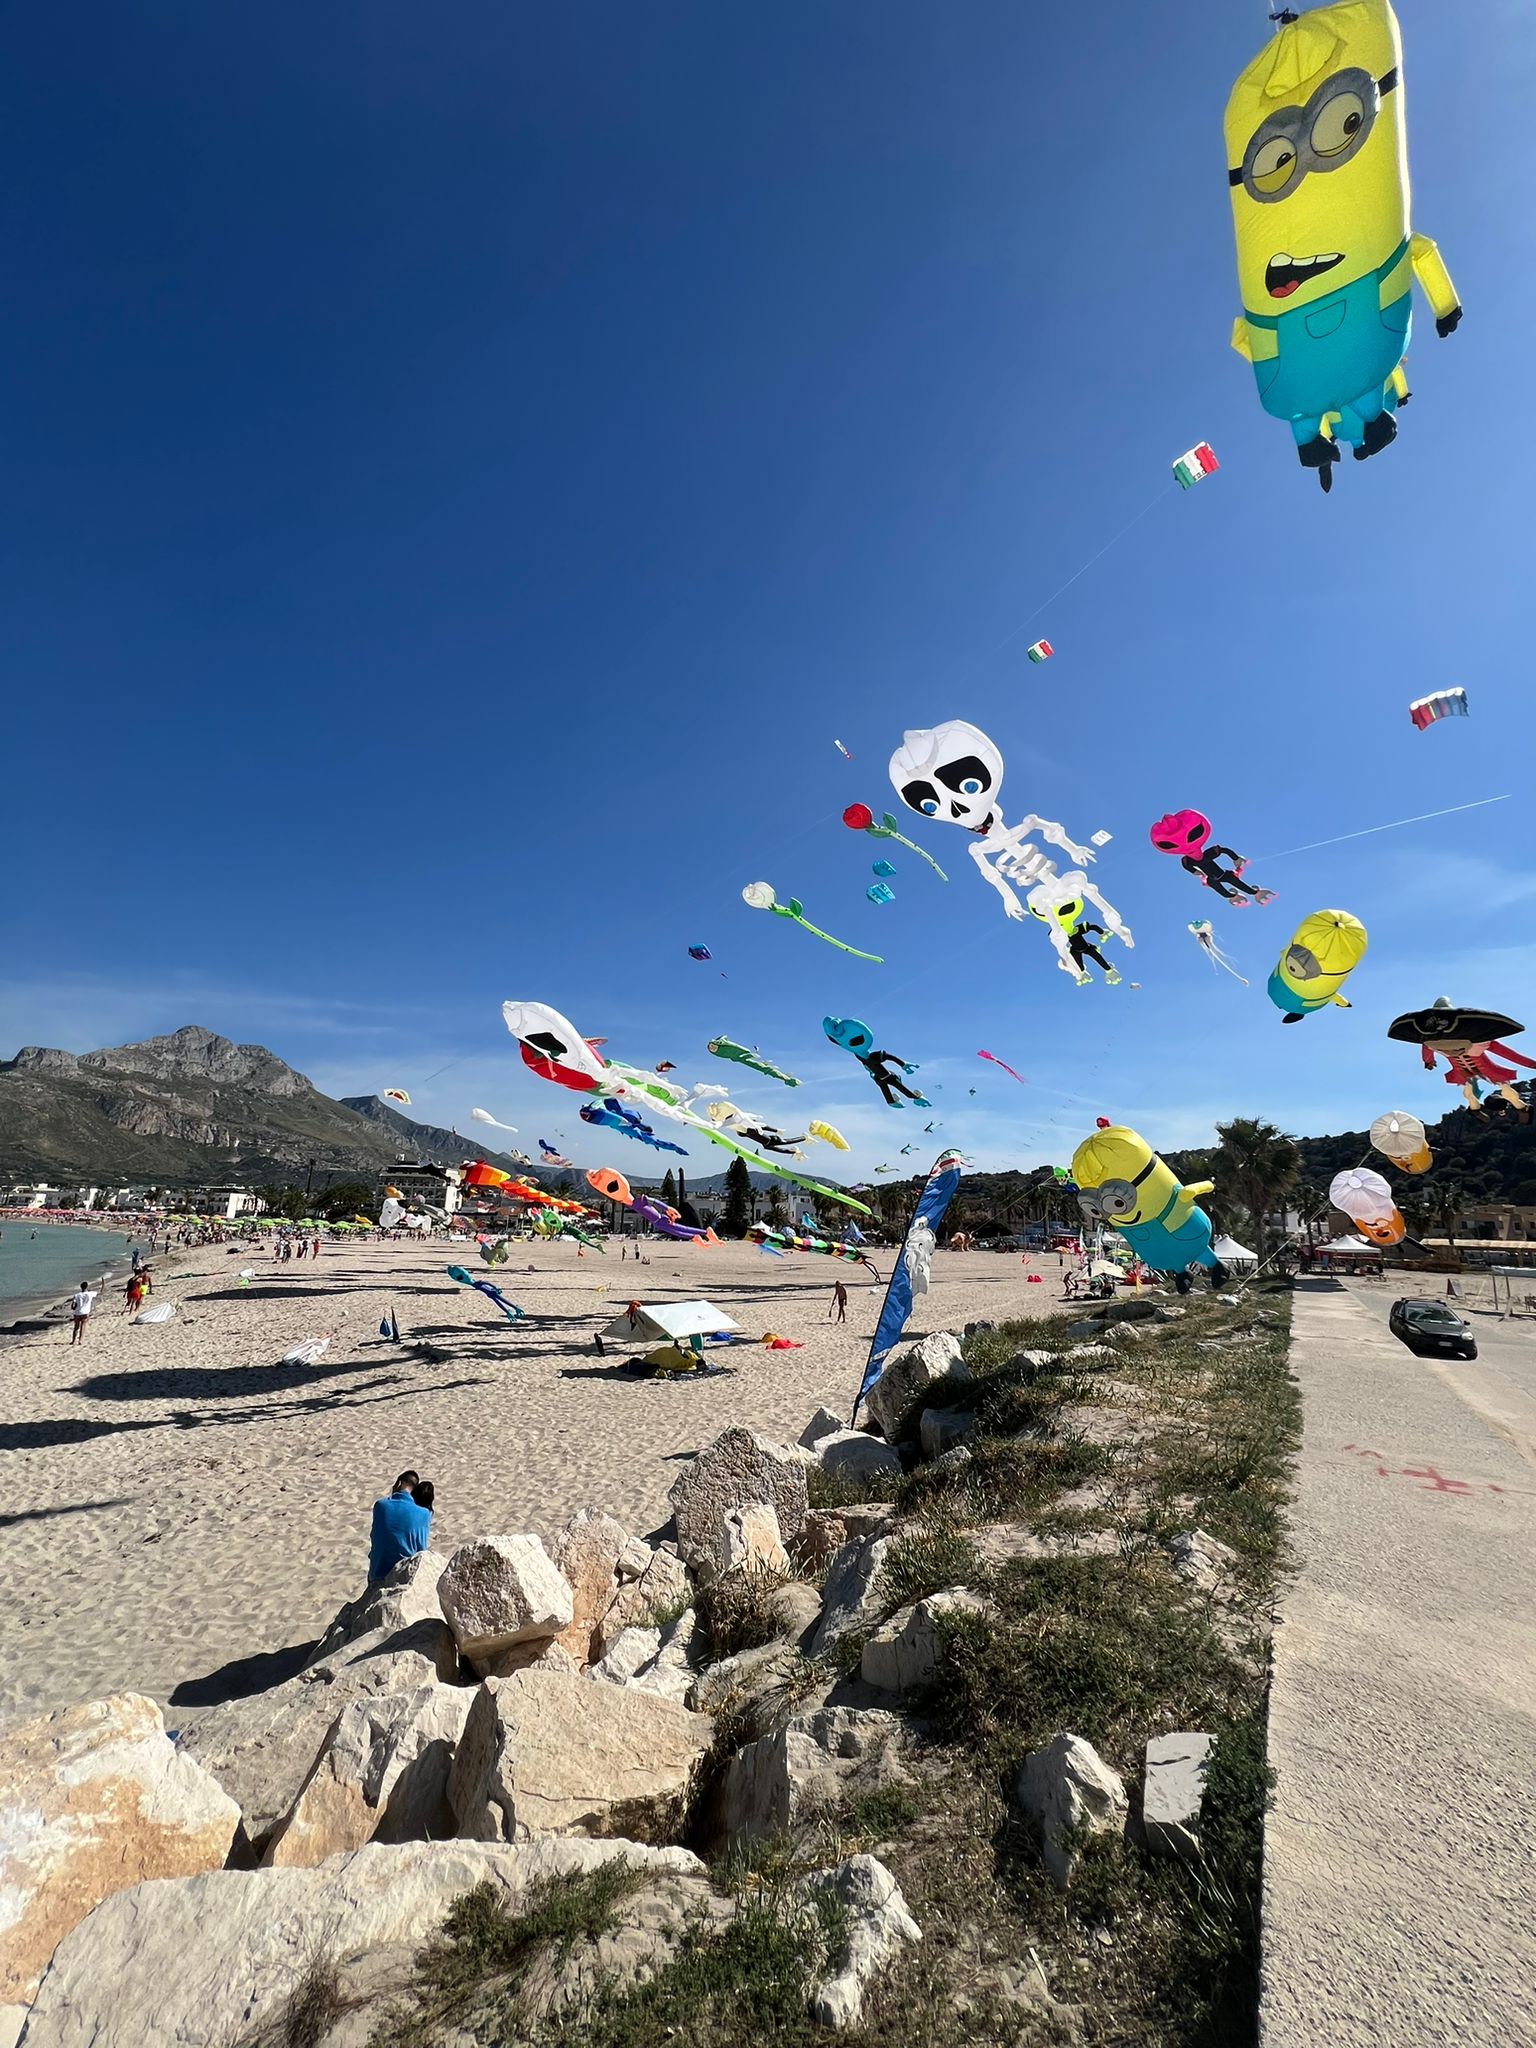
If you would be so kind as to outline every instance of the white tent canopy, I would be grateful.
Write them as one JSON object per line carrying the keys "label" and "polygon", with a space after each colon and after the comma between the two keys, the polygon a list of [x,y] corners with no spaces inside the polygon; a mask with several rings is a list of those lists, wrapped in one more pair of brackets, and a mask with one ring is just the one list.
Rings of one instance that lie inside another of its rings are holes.
{"label": "white tent canopy", "polygon": [[1257,1255],[1243,1247],[1229,1235],[1217,1239],[1212,1248],[1215,1256],[1225,1264],[1231,1266],[1246,1264],[1257,1265]]}
{"label": "white tent canopy", "polygon": [[706,1301],[638,1305],[633,1316],[627,1308],[614,1317],[600,1333],[604,1339],[641,1346],[679,1341],[723,1331],[734,1332],[741,1327],[735,1320]]}
{"label": "white tent canopy", "polygon": [[1346,1255],[1360,1257],[1381,1257],[1380,1250],[1362,1239],[1354,1237],[1340,1237],[1315,1247],[1317,1254]]}

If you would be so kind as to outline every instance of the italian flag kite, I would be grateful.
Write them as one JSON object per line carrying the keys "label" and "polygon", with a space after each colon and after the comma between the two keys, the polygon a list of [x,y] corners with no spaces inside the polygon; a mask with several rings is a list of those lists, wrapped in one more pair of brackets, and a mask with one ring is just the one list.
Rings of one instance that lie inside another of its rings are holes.
{"label": "italian flag kite", "polygon": [[1042,663],[1052,657],[1054,650],[1049,640],[1042,639],[1028,646],[1027,652],[1029,660],[1034,663]]}
{"label": "italian flag kite", "polygon": [[1209,444],[1202,441],[1173,462],[1173,474],[1182,489],[1187,489],[1218,469],[1218,462]]}

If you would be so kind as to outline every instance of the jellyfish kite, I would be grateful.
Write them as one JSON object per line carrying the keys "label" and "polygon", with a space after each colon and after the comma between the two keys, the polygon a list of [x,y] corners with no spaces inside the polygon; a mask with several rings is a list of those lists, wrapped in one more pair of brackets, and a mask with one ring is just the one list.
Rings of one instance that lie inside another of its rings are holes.
{"label": "jellyfish kite", "polygon": [[1411,287],[1415,278],[1428,299],[1441,338],[1456,330],[1463,310],[1435,243],[1411,230],[1399,27],[1387,0],[1342,0],[1298,15],[1288,8],[1273,15],[1278,31],[1238,77],[1226,106],[1224,124],[1242,311],[1232,330],[1232,347],[1252,364],[1263,409],[1290,424],[1299,460],[1328,491],[1342,443],[1361,461],[1387,448],[1396,436],[1396,409],[1409,393],[1402,363],[1411,335]]}
{"label": "jellyfish kite", "polygon": [[1272,1002],[1284,1013],[1283,1022],[1292,1023],[1325,1006],[1352,1007],[1339,991],[1366,951],[1368,942],[1364,926],[1348,912],[1331,909],[1315,912],[1302,921],[1268,981],[1267,992]]}
{"label": "jellyfish kite", "polygon": [[1187,928],[1215,967],[1225,970],[1245,986],[1249,985],[1247,978],[1242,976],[1217,944],[1212,923],[1208,920],[1190,922]]}

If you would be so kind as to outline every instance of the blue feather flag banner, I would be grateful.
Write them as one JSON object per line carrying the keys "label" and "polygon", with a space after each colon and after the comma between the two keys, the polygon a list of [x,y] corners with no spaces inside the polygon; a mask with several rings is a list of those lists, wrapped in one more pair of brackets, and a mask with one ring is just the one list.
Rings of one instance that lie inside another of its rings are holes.
{"label": "blue feather flag banner", "polygon": [[911,1311],[914,1292],[926,1292],[928,1268],[940,1225],[962,1177],[958,1165],[932,1173],[919,1199],[892,1273],[853,1410],[853,1418],[881,1373],[890,1353],[900,1339]]}

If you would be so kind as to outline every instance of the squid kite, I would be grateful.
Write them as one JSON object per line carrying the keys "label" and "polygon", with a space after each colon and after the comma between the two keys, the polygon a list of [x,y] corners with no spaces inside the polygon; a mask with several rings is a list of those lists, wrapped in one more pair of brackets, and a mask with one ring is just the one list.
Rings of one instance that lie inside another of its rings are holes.
{"label": "squid kite", "polygon": [[836,939],[811,923],[804,917],[804,907],[798,898],[790,898],[787,904],[778,904],[772,886],[765,882],[752,882],[741,889],[742,898],[749,906],[795,922],[813,936],[852,956],[868,960],[875,964],[883,964],[883,958],[863,951]]}
{"label": "squid kite", "polygon": [[631,1211],[636,1217],[663,1235],[686,1240],[702,1246],[711,1246],[720,1242],[712,1229],[691,1226],[681,1221],[678,1210],[641,1191],[632,1191],[625,1177],[612,1169],[590,1169],[585,1176],[589,1185],[601,1196]]}
{"label": "squid kite", "polygon": [[1219,947],[1215,939],[1213,926],[1210,920],[1190,921],[1188,929],[1216,968],[1224,969],[1245,986],[1249,986],[1247,978],[1242,976]]}

